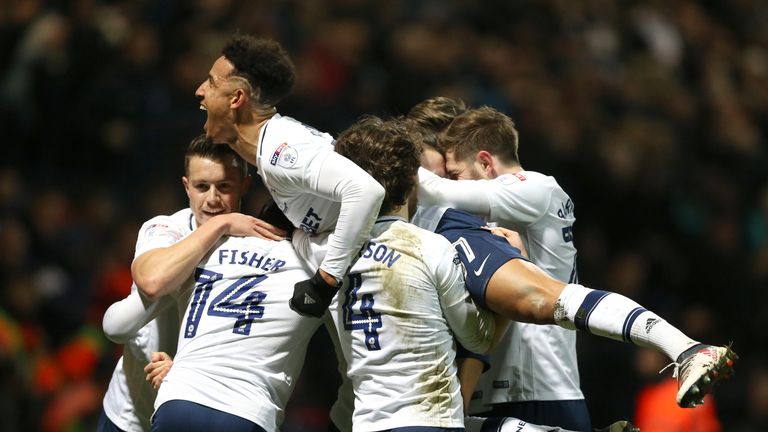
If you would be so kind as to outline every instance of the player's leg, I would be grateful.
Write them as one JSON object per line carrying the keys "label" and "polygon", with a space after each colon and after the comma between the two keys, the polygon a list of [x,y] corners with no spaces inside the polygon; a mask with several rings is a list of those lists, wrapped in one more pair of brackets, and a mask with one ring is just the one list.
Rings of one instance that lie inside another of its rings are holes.
{"label": "player's leg", "polygon": [[536,265],[523,259],[510,259],[495,270],[488,280],[485,290],[485,301],[489,309],[510,319],[521,322],[539,324],[555,324],[554,315],[555,308],[558,297],[566,285],[553,278]]}
{"label": "player's leg", "polygon": [[564,328],[581,330],[597,335],[656,349],[664,353],[675,363],[680,387],[676,402],[684,407],[694,406],[708,393],[715,382],[730,375],[732,371],[731,367],[736,356],[730,348],[705,345],[692,339],[653,312],[646,309],[634,301],[620,294],[592,289],[576,284],[565,284],[555,280],[533,264],[523,260],[510,260],[499,268],[489,279],[485,294],[485,300],[491,310],[515,320],[540,324],[557,324]]}
{"label": "player's leg", "polygon": [[733,372],[732,365],[737,356],[729,347],[706,345],[692,339],[653,312],[646,309],[627,297],[611,292],[595,290],[576,284],[567,284],[557,299],[554,314],[555,323],[565,328],[580,330],[664,352],[672,360],[675,367],[673,374],[678,378],[679,390],[676,399],[680,407],[692,407],[703,402],[703,397],[710,392],[715,383],[730,376]]}
{"label": "player's leg", "polygon": [[183,400],[170,400],[162,404],[155,412],[152,423],[152,432],[173,432],[177,431],[198,432],[213,432],[217,431],[238,432],[266,432],[265,429],[252,422],[240,417],[199,404]]}

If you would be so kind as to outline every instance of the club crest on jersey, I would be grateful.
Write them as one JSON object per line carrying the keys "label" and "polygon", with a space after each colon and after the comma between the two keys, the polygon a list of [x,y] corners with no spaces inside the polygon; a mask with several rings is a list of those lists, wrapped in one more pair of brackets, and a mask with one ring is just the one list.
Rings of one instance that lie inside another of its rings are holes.
{"label": "club crest on jersey", "polygon": [[298,158],[298,154],[296,150],[288,145],[287,143],[282,143],[273,153],[270,159],[270,164],[274,166],[278,165],[282,167],[289,168],[294,166]]}

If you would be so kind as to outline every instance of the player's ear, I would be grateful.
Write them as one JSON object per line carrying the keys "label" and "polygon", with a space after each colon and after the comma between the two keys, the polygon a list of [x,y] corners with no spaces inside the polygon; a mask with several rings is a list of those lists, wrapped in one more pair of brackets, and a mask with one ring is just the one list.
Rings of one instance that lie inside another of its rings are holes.
{"label": "player's ear", "polygon": [[182,182],[184,186],[185,191],[187,194],[188,197],[189,195],[189,182],[187,177],[186,176],[182,176]]}
{"label": "player's ear", "polygon": [[476,157],[476,161],[480,164],[486,177],[495,177],[492,175],[495,171],[494,161],[492,155],[488,151],[482,150],[477,153]]}
{"label": "player's ear", "polygon": [[230,100],[230,108],[234,110],[239,108],[246,103],[246,96],[245,91],[241,88],[236,88],[234,91],[232,96]]}

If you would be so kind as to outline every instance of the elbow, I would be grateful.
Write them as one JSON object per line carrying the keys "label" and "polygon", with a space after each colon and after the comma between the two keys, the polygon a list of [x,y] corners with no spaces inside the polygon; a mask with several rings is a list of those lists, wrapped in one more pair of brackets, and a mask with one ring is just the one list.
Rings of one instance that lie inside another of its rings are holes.
{"label": "elbow", "polygon": [[114,320],[111,315],[109,308],[104,316],[102,323],[103,331],[108,340],[116,344],[125,344],[132,338],[132,334],[124,328],[118,325],[115,325]]}
{"label": "elbow", "polygon": [[379,203],[379,204],[383,201],[386,192],[384,186],[372,179],[369,185],[365,190],[365,196],[369,198],[372,203]]}
{"label": "elbow", "polygon": [[493,341],[490,339],[481,339],[476,346],[471,349],[474,352],[483,355],[487,354],[492,350],[493,346]]}
{"label": "elbow", "polygon": [[158,278],[147,278],[137,277],[134,281],[140,293],[147,299],[152,302],[157,301],[162,295],[162,288],[164,285],[163,281]]}
{"label": "elbow", "polygon": [[383,201],[384,197],[385,197],[386,191],[383,185],[382,185],[377,182],[376,186],[377,186],[375,193],[375,199],[379,202]]}

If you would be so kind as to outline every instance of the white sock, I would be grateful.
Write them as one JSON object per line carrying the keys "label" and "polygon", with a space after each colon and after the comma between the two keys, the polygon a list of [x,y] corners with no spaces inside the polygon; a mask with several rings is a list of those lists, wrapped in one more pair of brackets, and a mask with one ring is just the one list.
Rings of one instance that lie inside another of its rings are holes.
{"label": "white sock", "polygon": [[557,300],[554,317],[557,324],[565,328],[582,330],[597,335],[631,343],[645,347],[654,348],[663,352],[674,362],[683,351],[698,343],[654,313],[647,310],[634,301],[622,295],[606,291],[595,290],[576,284],[568,284]]}

